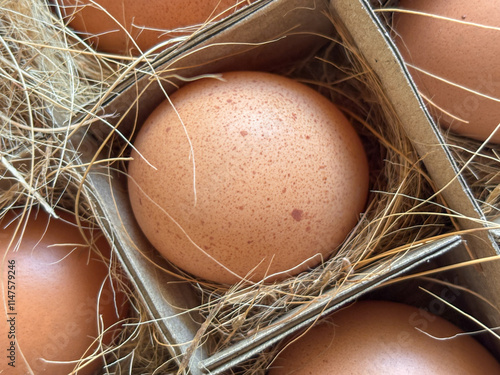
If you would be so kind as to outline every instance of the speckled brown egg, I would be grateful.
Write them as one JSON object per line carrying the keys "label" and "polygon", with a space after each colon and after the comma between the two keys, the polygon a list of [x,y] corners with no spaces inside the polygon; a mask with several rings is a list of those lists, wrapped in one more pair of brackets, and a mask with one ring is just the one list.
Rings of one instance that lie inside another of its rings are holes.
{"label": "speckled brown egg", "polygon": [[[422,12],[440,17],[449,17],[451,21],[426,15],[397,12],[394,15],[393,27],[395,31],[395,40],[405,60],[409,65],[410,72],[435,118],[443,127],[464,136],[484,141],[492,134],[500,123],[500,71],[497,58],[500,54],[499,31],[490,27],[500,28],[500,3],[493,0],[484,1],[476,0],[437,1],[431,0],[401,0],[400,7],[404,10]],[[500,143],[500,131],[496,131],[491,140]],[[475,24],[491,26],[485,29]]]}
{"label": "speckled brown egg", "polygon": [[254,281],[262,280],[267,275],[281,274],[268,279],[282,278],[296,274],[318,264],[334,252],[357,223],[366,203],[368,188],[368,167],[365,153],[359,137],[344,115],[328,100],[312,89],[289,78],[263,72],[233,72],[224,74],[221,79],[207,78],[188,84],[173,94],[170,99],[161,104],[146,121],[136,139],[129,168],[129,191],[132,207],[138,222],[146,236],[162,255],[180,268],[198,277],[221,283],[235,283],[244,278]]}
{"label": "speckled brown egg", "polygon": [[[109,280],[111,274],[106,263],[110,253],[109,245],[96,229],[93,234],[100,252],[90,250],[85,240],[69,215],[60,212],[61,219],[49,218],[45,212],[32,213],[14,236],[18,222],[15,212],[9,212],[1,222],[0,236],[1,274],[3,286],[2,322],[0,328],[3,353],[0,363],[0,373],[11,374],[31,374],[68,375],[83,362],[87,364],[78,371],[78,375],[89,375],[104,365],[101,344],[103,348],[110,344],[120,327],[117,323],[125,316],[127,309],[125,294]],[[105,329],[105,334],[101,336],[102,341],[95,341]],[[90,230],[83,231],[92,238]]]}
{"label": "speckled brown egg", "polygon": [[500,374],[500,364],[485,348],[471,336],[458,334],[463,333],[459,328],[444,319],[425,310],[395,302],[375,301],[358,302],[336,313],[320,324],[312,328],[284,349],[271,366],[268,375],[338,375],[352,374],[375,375],[420,375],[424,374],[441,375],[469,375]]}
{"label": "speckled brown egg", "polygon": [[144,52],[162,42],[189,35],[195,31],[203,24],[228,16],[246,3],[236,0],[152,0],[148,1],[134,0],[54,0],[64,20],[84,38],[89,40],[100,51],[127,55],[132,54],[137,55],[140,51]]}

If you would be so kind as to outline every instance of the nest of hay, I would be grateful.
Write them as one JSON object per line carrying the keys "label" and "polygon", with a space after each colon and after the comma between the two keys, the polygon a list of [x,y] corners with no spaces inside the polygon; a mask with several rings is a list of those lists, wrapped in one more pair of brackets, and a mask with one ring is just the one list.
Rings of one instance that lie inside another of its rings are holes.
{"label": "nest of hay", "polygon": [[500,217],[500,152],[497,145],[485,144],[481,142],[452,134],[447,132],[446,140],[461,171],[480,207],[486,218],[493,221]]}
{"label": "nest of hay", "polygon": [[[278,72],[311,85],[341,107],[354,124],[364,143],[371,165],[371,192],[366,212],[338,253],[313,270],[274,284],[236,285],[230,288],[199,281],[179,271],[179,276],[190,281],[200,298],[199,310],[205,322],[194,345],[206,345],[213,354],[245,339],[297,306],[306,306],[332,288],[349,284],[352,275],[361,273],[376,260],[385,259],[389,262],[395,253],[408,251],[415,243],[431,241],[453,231],[454,226],[419,157],[407,137],[377,78],[350,41],[347,32],[337,26],[336,34],[328,36],[328,45],[318,52]],[[13,208],[39,205],[51,213],[55,207],[62,207],[99,226],[100,220],[91,203],[94,198],[92,190],[86,183],[86,173],[91,166],[80,164],[79,148],[98,117],[98,105],[120,82],[130,75],[139,64],[137,59],[116,59],[111,56],[98,54],[75,36],[41,0],[11,0],[2,2],[0,47],[3,73],[0,77],[0,98],[2,105],[0,184],[0,215]],[[141,303],[130,290],[134,308],[116,348],[110,352],[106,373],[175,373],[178,369]],[[119,167],[124,170],[126,143],[118,133],[113,141],[122,144],[103,145],[105,157],[95,159],[102,173]],[[262,374],[275,353],[272,349],[230,371],[236,374]],[[484,202],[491,203],[492,197],[483,197]]]}
{"label": "nest of hay", "polygon": [[[50,213],[55,206],[62,206],[92,216],[84,202],[90,196],[88,192],[80,193],[85,189],[82,169],[78,162],[78,152],[70,142],[71,138],[89,124],[73,122],[74,117],[101,98],[115,77],[116,67],[104,59],[97,59],[87,50],[76,48],[77,40],[49,10],[43,1],[3,1],[0,18],[2,73],[0,81],[1,125],[0,203],[1,213],[11,208],[34,204],[39,204]],[[76,195],[80,195],[82,201],[76,201]]]}

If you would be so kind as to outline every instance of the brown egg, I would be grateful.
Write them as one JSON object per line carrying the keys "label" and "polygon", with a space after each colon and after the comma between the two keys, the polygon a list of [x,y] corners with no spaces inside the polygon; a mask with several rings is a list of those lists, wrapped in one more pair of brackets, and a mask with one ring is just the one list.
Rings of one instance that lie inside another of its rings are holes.
{"label": "brown egg", "polygon": [[[500,46],[498,42],[500,31],[428,16],[396,12],[394,16],[393,26],[395,31],[395,40],[406,62],[410,64],[409,68],[419,90],[425,96],[428,106],[436,119],[442,126],[464,136],[484,141],[492,134],[500,123],[500,69],[498,69],[497,58],[500,54]],[[500,27],[500,3],[496,1],[466,0],[445,1],[423,0],[403,0],[399,2],[401,8],[450,18],[457,21],[496,27]],[[493,135],[492,142],[500,143],[500,130]]]}
{"label": "brown egg", "polygon": [[281,274],[268,280],[294,275],[316,265],[335,251],[356,224],[365,205],[368,189],[368,167],[363,147],[354,129],[341,112],[328,100],[312,89],[288,78],[263,72],[231,72],[223,75],[222,80],[207,78],[189,84],[170,96],[174,107],[167,100],[153,112],[141,129],[134,144],[138,152],[134,151],[129,167],[129,194],[136,218],[145,235],[163,256],[182,269],[198,277],[222,283],[236,283],[244,277],[254,281],[262,280],[266,275]]}
{"label": "brown egg", "polygon": [[160,43],[182,36],[186,36],[197,30],[204,23],[226,17],[242,6],[245,2],[234,0],[154,0],[147,1],[135,0],[55,0],[65,21],[84,38],[88,38],[100,51],[126,55],[132,54],[137,55],[139,51],[144,52]]}
{"label": "brown egg", "polygon": [[[4,291],[3,317],[1,327],[1,344],[5,354],[0,363],[0,372],[22,374],[28,373],[58,375],[67,375],[76,367],[80,358],[97,354],[96,359],[80,371],[79,375],[92,374],[103,362],[95,340],[103,329],[111,329],[102,339],[102,345],[108,345],[118,328],[114,325],[126,313],[125,296],[116,287],[112,288],[109,278],[108,268],[100,257],[90,252],[76,226],[67,221],[68,216],[63,215],[64,220],[49,219],[43,211],[30,216],[20,242],[19,236],[10,244],[17,222],[13,221],[14,215],[9,213],[1,223],[0,246],[2,261],[1,271]],[[105,256],[109,256],[109,247],[103,238],[99,243],[99,250]]]}
{"label": "brown egg", "polygon": [[444,319],[425,310],[394,302],[368,301],[356,303],[334,314],[324,322],[312,328],[284,349],[271,366],[269,375],[331,375],[335,374],[392,375],[408,375],[437,374],[469,375],[500,374],[500,364],[486,349],[470,336],[453,336],[463,331]]}

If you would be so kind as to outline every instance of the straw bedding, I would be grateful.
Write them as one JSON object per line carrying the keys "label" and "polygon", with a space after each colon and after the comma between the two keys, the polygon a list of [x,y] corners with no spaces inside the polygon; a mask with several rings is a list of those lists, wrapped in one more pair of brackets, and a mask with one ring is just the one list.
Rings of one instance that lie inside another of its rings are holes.
{"label": "straw bedding", "polygon": [[[205,320],[197,345],[203,343],[214,353],[250,336],[293,308],[306,305],[333,287],[348,285],[353,274],[360,273],[376,258],[389,260],[394,253],[407,251],[412,244],[433,239],[454,231],[454,227],[419,158],[406,136],[377,79],[342,29],[338,26],[336,34],[329,36],[327,46],[313,55],[279,72],[310,85],[339,105],[356,127],[364,143],[371,165],[371,191],[366,213],[336,255],[315,269],[275,284],[238,285],[227,287],[192,279],[179,271],[180,276],[190,280],[201,301],[199,309]],[[0,101],[1,105],[0,150],[0,218],[11,208],[37,206],[50,212],[57,207],[76,213],[82,220],[98,224],[100,220],[92,209],[93,192],[86,183],[85,172],[89,166],[80,164],[79,149],[97,116],[96,105],[124,76],[124,70],[133,74],[135,59],[120,59],[98,54],[78,39],[41,0],[0,0]],[[134,308],[122,334],[110,356],[103,373],[143,374],[175,373],[178,369],[155,328],[133,290],[128,290]],[[486,161],[499,162],[495,150],[484,150],[465,171],[475,193],[489,217],[497,217],[498,189],[498,168]],[[274,349],[248,361],[231,372],[240,374],[262,374],[275,353]],[[124,168],[126,142],[107,151],[109,157],[99,164],[103,174],[108,168]],[[455,147],[457,160],[467,159],[462,148]]]}

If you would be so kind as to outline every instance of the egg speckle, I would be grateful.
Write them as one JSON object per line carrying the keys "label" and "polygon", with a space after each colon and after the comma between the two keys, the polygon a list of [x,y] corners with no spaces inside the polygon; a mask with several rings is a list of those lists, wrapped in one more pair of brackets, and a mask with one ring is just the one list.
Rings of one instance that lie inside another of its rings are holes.
{"label": "egg speckle", "polygon": [[[89,250],[77,227],[68,220],[70,215],[60,214],[63,219],[50,219],[43,211],[30,215],[20,241],[18,233],[11,244],[17,222],[13,213],[8,213],[1,222],[0,239],[0,251],[3,259],[1,271],[3,286],[4,303],[2,308],[1,341],[4,350],[10,348],[8,361],[5,355],[0,363],[0,372],[10,373],[31,374],[67,375],[78,365],[78,361],[94,352],[95,359],[79,371],[80,375],[91,374],[104,363],[95,341],[102,329],[110,329],[102,338],[102,345],[109,345],[119,326],[112,326],[123,317],[127,310],[126,298],[123,292],[109,281],[110,273],[102,258]],[[108,258],[110,249],[105,239],[101,238],[97,243],[103,256]]]}
{"label": "egg speckle", "polygon": [[[401,0],[400,5],[401,9],[425,13],[429,15],[416,14],[404,12],[395,12],[393,24],[396,43],[409,67],[411,74],[437,122],[447,129],[464,136],[484,141],[495,131],[500,122],[500,71],[497,67],[497,57],[500,53],[500,45],[498,41],[499,30],[492,29],[500,27],[500,3],[493,1],[465,0],[445,1],[423,0]],[[491,140],[500,143],[500,131],[496,131]],[[452,18],[448,20],[437,17]]]}
{"label": "egg speckle", "polygon": [[456,335],[462,333],[460,329],[442,318],[427,311],[399,303],[379,301],[363,301],[334,313],[323,322],[310,329],[286,347],[272,364],[268,375],[290,375],[373,374],[401,375],[442,374],[467,375],[500,374],[500,364],[478,341],[467,335]]}
{"label": "egg speckle", "polygon": [[134,0],[56,0],[59,10],[66,22],[84,38],[91,42],[100,51],[127,55],[131,53],[136,55],[140,51],[144,52],[160,43],[183,36],[187,36],[196,31],[202,24],[228,16],[243,5],[242,1],[232,0],[154,0],[147,1]]}
{"label": "egg speckle", "polygon": [[368,191],[368,166],[362,143],[352,126],[341,112],[328,100],[312,89],[288,78],[262,72],[234,72],[223,74],[222,80],[206,78],[187,85],[169,97],[174,107],[167,100],[151,114],[137,136],[129,168],[129,193],[133,211],[142,230],[153,245],[163,256],[182,269],[198,277],[221,283],[235,283],[244,278],[255,281],[277,273],[282,274],[268,280],[284,278],[316,265],[335,251],[356,224],[365,205]]}

